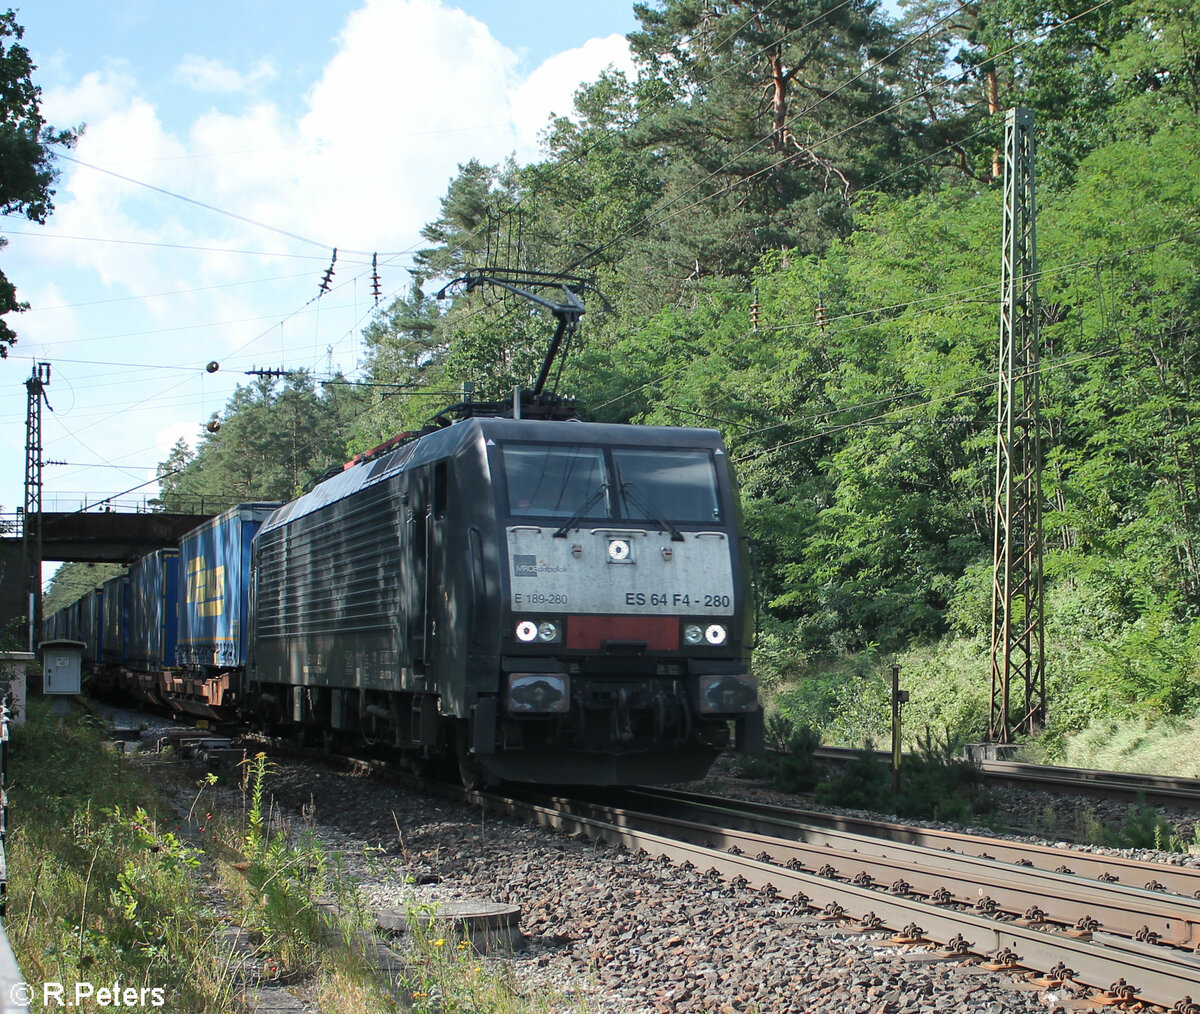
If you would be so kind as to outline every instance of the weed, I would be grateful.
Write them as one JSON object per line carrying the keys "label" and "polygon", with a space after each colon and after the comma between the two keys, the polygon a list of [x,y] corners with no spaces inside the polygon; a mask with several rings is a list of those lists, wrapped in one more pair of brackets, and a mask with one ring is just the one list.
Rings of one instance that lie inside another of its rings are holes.
{"label": "weed", "polygon": [[[45,700],[31,699],[26,725],[14,728],[11,750],[11,827],[8,841],[9,903],[20,916],[9,924],[10,937],[25,977],[29,982],[114,981],[135,989],[162,989],[168,1008],[206,1013],[229,1010],[233,987],[218,943],[216,915],[203,903],[194,874],[200,853],[169,829],[170,812],[160,805],[147,768],[133,762],[118,770],[111,750],[91,723],[70,717],[59,730]],[[96,807],[91,800],[102,799],[109,805]]]}
{"label": "weed", "polygon": [[1139,795],[1138,802],[1129,805],[1123,815],[1119,826],[1100,825],[1098,837],[1090,839],[1097,843],[1111,847],[1135,849],[1155,849],[1161,851],[1187,852],[1187,844],[1172,824],[1164,819],[1157,810],[1146,804],[1144,796]]}
{"label": "weed", "polygon": [[947,733],[940,741],[927,730],[918,740],[918,754],[905,758],[901,771],[899,794],[892,795],[892,773],[890,767],[873,752],[863,752],[850,761],[835,777],[818,785],[815,794],[816,801],[826,804],[896,813],[901,816],[963,823],[994,810],[994,804],[984,788],[978,767],[959,756],[960,745]]}
{"label": "weed", "polygon": [[820,742],[820,737],[807,726],[797,724],[779,713],[769,716],[766,729],[766,740],[774,752],[762,755],[743,758],[740,764],[740,774],[769,781],[778,789],[788,792],[807,792],[815,787],[823,770],[814,757],[814,753]]}

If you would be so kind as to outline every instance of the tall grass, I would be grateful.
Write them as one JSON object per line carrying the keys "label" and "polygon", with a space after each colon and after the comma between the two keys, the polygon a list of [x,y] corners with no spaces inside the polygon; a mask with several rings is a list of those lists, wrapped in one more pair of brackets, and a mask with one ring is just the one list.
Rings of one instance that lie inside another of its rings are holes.
{"label": "tall grass", "polygon": [[[1154,720],[1136,718],[1120,721],[1105,719],[1093,722],[1078,734],[1063,738],[1052,760],[1068,766],[1200,778],[1200,717],[1172,717]],[[1023,758],[1035,761],[1046,759],[1046,754],[1033,744],[1023,752]]]}
{"label": "tall grass", "polygon": [[32,985],[32,1009],[42,1010],[45,983],[63,983],[66,999],[75,999],[75,983],[91,983],[95,988],[161,989],[164,1009],[203,1013],[229,1011],[234,995],[227,954],[219,947],[219,919],[199,890],[202,853],[174,833],[175,817],[161,801],[148,774],[105,745],[95,720],[73,716],[60,729],[45,700],[34,698],[29,703],[27,723],[14,727],[10,752],[10,828],[6,849],[9,873],[7,932],[26,980]]}

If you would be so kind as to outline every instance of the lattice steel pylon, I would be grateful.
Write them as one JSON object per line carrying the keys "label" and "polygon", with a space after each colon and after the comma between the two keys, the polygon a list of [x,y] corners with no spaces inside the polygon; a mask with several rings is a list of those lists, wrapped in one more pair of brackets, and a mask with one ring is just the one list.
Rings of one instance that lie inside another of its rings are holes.
{"label": "lattice steel pylon", "polygon": [[1046,710],[1042,554],[1041,428],[1039,398],[1039,324],[1038,320],[1033,115],[1028,109],[1010,109],[1006,117],[998,396],[992,628],[990,741],[1009,744],[1015,735],[1032,733],[1043,725]]}
{"label": "lattice steel pylon", "polygon": [[25,479],[22,533],[26,580],[26,594],[30,609],[28,619],[30,626],[30,651],[41,626],[40,606],[42,547],[41,533],[43,452],[41,404],[46,401],[45,388],[50,382],[50,363],[34,363],[31,376],[24,382],[27,389],[27,431],[25,452]]}

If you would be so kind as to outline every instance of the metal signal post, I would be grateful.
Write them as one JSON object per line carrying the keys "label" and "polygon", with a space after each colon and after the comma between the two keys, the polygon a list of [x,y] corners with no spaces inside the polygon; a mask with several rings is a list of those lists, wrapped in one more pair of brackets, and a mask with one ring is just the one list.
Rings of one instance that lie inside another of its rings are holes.
{"label": "metal signal post", "polygon": [[1039,333],[1036,280],[1035,197],[1033,116],[1029,109],[1010,109],[1006,116],[997,436],[992,627],[990,741],[1009,744],[1015,735],[1031,733],[1043,724],[1046,710],[1042,554],[1041,434],[1039,396]]}

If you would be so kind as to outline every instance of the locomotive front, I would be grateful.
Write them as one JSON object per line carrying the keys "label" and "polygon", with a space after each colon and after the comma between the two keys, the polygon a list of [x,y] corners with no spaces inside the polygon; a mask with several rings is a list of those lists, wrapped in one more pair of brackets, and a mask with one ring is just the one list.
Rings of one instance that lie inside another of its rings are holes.
{"label": "locomotive front", "polygon": [[495,775],[516,780],[607,783],[664,782],[703,776],[720,750],[755,751],[762,745],[762,715],[749,657],[753,626],[748,555],[733,478],[720,436],[715,431],[580,423],[537,424],[497,423],[488,449],[497,517],[503,608],[500,694],[475,715],[473,744],[478,760]]}

